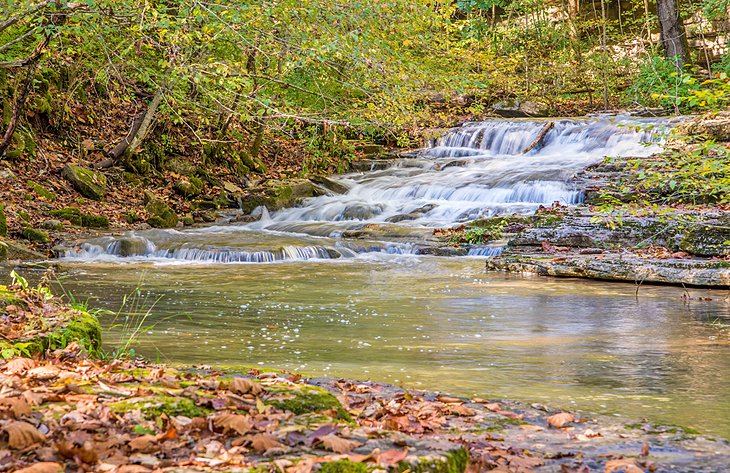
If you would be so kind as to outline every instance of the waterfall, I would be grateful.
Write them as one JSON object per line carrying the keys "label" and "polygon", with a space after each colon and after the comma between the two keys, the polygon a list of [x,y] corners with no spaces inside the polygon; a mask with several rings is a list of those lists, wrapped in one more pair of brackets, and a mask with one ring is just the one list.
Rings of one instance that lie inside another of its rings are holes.
{"label": "waterfall", "polygon": [[[417,242],[437,227],[449,227],[478,218],[509,214],[531,214],[541,205],[549,206],[556,202],[568,205],[581,204],[584,195],[575,180],[576,173],[608,156],[647,156],[659,150],[670,123],[662,119],[636,119],[625,117],[599,117],[595,118],[556,120],[539,144],[525,153],[549,120],[493,120],[467,124],[449,131],[414,158],[400,160],[387,169],[349,174],[333,178],[348,192],[340,195],[325,195],[308,199],[299,207],[280,210],[271,214],[261,207],[261,220],[243,225],[218,226],[186,231],[153,231],[92,240],[64,253],[65,258],[87,260],[114,259],[220,263],[262,263],[350,258],[370,253],[391,254],[418,254]],[[412,243],[390,243],[378,240],[377,228],[387,228],[390,235]],[[490,256],[499,254],[501,247],[471,248],[470,256]],[[341,238],[359,230],[374,231],[366,242]]]}

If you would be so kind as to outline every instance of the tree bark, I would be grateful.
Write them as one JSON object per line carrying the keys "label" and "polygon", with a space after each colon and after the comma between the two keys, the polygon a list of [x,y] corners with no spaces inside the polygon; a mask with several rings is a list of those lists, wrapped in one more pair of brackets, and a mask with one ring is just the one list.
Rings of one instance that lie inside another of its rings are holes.
{"label": "tree bark", "polygon": [[678,3],[677,0],[657,0],[657,13],[660,30],[660,35],[666,58],[675,60],[676,65],[678,70],[687,64],[691,63],[687,38],[683,23],[679,13]]}
{"label": "tree bark", "polygon": [[19,122],[28,96],[32,87],[33,79],[33,69],[30,69],[22,89],[15,102],[12,112],[11,118],[7,128],[4,133],[0,145],[0,157],[3,156],[12,142],[13,136]]}
{"label": "tree bark", "polygon": [[161,86],[155,94],[146,111],[137,115],[127,136],[108,153],[109,159],[97,163],[93,166],[98,169],[110,167],[124,155],[133,155],[146,137],[155,114],[160,104],[163,97],[163,89]]}

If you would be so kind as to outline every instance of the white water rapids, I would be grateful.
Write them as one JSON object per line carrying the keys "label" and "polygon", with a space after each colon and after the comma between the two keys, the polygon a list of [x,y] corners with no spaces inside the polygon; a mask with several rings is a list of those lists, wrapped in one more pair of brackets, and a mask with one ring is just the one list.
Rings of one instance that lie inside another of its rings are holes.
{"label": "white water rapids", "polygon": [[[667,120],[618,117],[555,120],[555,126],[547,133],[539,146],[526,153],[521,153],[537,138],[546,120],[494,120],[468,124],[449,132],[414,157],[398,160],[388,169],[343,175],[333,179],[349,190],[343,194],[332,194],[308,199],[300,206],[264,215],[260,222],[242,225],[222,225],[202,229],[136,232],[121,236],[90,240],[64,253],[63,258],[81,260],[113,259],[216,263],[267,263],[280,261],[341,258],[373,253],[404,254],[418,252],[412,244],[342,239],[343,232],[374,224],[402,227],[405,231],[453,226],[473,219],[495,215],[532,213],[541,205],[581,203],[583,192],[574,182],[574,176],[587,166],[599,162],[606,156],[625,156],[644,157],[658,151],[668,124]],[[493,249],[483,248],[472,254],[493,255]]]}

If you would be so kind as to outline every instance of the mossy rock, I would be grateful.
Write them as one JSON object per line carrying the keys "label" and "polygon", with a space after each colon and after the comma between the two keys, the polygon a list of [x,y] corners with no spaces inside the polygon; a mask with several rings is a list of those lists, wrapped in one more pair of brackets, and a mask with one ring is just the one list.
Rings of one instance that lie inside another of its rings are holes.
{"label": "mossy rock", "polygon": [[730,227],[726,224],[720,225],[698,225],[691,228],[685,233],[679,244],[679,248],[683,251],[699,256],[710,257],[717,257],[730,256]]}
{"label": "mossy rock", "polygon": [[183,179],[176,182],[173,186],[174,190],[180,195],[184,197],[193,197],[198,195],[202,192],[203,182],[201,179],[194,177],[190,177],[187,179]]}
{"label": "mossy rock", "polygon": [[[77,342],[85,348],[92,356],[101,353],[102,340],[101,327],[95,316],[85,312],[76,312],[69,309],[69,318],[62,326],[49,333],[29,338],[14,340],[0,340],[0,356],[5,359],[15,356],[25,356],[30,357],[51,350],[65,348],[70,342]],[[10,291],[4,286],[0,286],[0,301],[3,305],[12,304],[24,305],[22,301],[18,299],[14,292]]]}
{"label": "mossy rock", "polygon": [[5,261],[8,259],[8,246],[5,242],[0,240],[0,262]]}
{"label": "mossy rock", "polygon": [[33,181],[28,181],[28,186],[32,189],[36,196],[40,197],[48,201],[55,201],[57,197],[56,194],[50,191],[41,185]]}
{"label": "mossy rock", "polygon": [[178,217],[169,205],[160,199],[156,198],[149,200],[145,208],[148,213],[152,215],[147,220],[148,224],[155,228],[173,228],[177,226],[178,221]]}
{"label": "mossy rock", "polygon": [[347,421],[351,421],[351,417],[333,394],[325,389],[313,386],[302,386],[298,389],[289,389],[280,391],[276,388],[268,388],[269,392],[286,394],[294,396],[290,399],[280,400],[269,400],[265,403],[282,410],[289,411],[297,415],[334,410],[337,418]]}
{"label": "mossy rock", "polygon": [[49,243],[51,240],[47,232],[40,230],[35,229],[31,227],[25,227],[21,232],[21,236],[25,239],[33,242],[44,243]]}
{"label": "mossy rock", "polygon": [[4,210],[4,206],[0,203],[0,236],[5,237],[7,237],[8,231],[7,222]]}
{"label": "mossy rock", "polygon": [[76,207],[67,207],[60,209],[51,211],[50,213],[52,216],[64,219],[68,221],[74,225],[81,226],[82,222],[82,213],[80,209]]}
{"label": "mossy rock", "polygon": [[66,165],[62,172],[62,176],[72,184],[77,191],[87,198],[98,201],[103,199],[107,191],[107,180],[105,175],[96,171],[76,165]]}
{"label": "mossy rock", "polygon": [[81,226],[89,228],[105,228],[109,227],[110,223],[108,217],[100,215],[82,214],[81,219]]}
{"label": "mossy rock", "polygon": [[87,214],[82,213],[80,209],[76,207],[64,207],[66,208],[50,211],[51,215],[60,218],[67,220],[74,225],[90,228],[105,228],[110,225],[108,217],[99,215]]}
{"label": "mossy rock", "polygon": [[190,177],[196,174],[197,169],[195,165],[187,161],[177,158],[170,158],[165,161],[164,166],[166,170],[181,175]]}
{"label": "mossy rock", "polygon": [[112,411],[121,414],[138,410],[148,419],[154,419],[164,414],[170,417],[175,416],[184,416],[192,418],[197,417],[204,417],[211,413],[212,410],[197,406],[193,400],[184,397],[166,396],[157,396],[153,397],[132,398],[110,404],[109,406]]}

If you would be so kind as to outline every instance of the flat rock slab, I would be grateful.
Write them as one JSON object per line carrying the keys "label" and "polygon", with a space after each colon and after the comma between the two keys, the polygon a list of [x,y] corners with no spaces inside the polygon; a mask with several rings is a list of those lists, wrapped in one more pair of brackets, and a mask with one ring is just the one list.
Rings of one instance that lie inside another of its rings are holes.
{"label": "flat rock slab", "polygon": [[730,287],[730,261],[695,258],[679,258],[660,259],[646,258],[624,253],[606,253],[597,255],[556,254],[550,256],[543,253],[495,257],[486,261],[486,270],[536,274],[545,276],[572,277],[639,283],[653,283],[707,287],[726,288]]}

